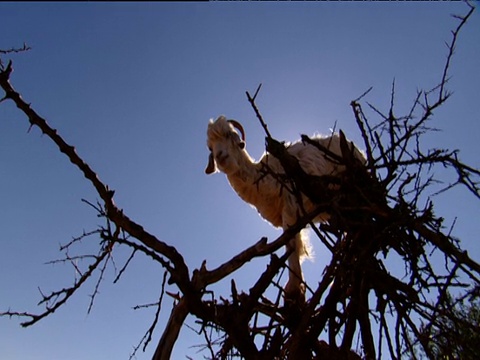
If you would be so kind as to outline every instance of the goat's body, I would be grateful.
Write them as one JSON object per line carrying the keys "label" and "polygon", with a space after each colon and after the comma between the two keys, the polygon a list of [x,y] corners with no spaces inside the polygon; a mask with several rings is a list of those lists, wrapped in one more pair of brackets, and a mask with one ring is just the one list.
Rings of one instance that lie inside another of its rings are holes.
{"label": "goat's body", "polygon": [[[238,171],[227,175],[230,184],[242,199],[255,207],[263,218],[276,227],[285,227],[285,225],[292,225],[297,220],[297,216],[303,214],[294,195],[282,188],[282,183],[270,173],[265,175],[262,169],[265,165],[275,174],[280,176],[285,173],[278,159],[266,153],[258,163],[253,163],[248,156]],[[337,174],[344,169],[334,162],[328,160],[322,152],[311,144],[297,142],[287,148],[288,152],[299,160],[299,164],[306,173],[317,176]],[[330,137],[314,139],[334,153],[340,155],[339,141],[338,134]],[[313,210],[313,204],[304,196],[302,207],[307,213]],[[325,214],[320,214],[316,222],[320,222],[325,218]]]}
{"label": "goat's body", "polygon": [[[302,196],[302,205],[298,201],[296,196],[286,189],[278,177],[286,173],[278,159],[266,153],[259,162],[255,163],[246,151],[237,134],[224,117],[220,117],[217,121],[210,123],[208,132],[208,145],[212,153],[211,161],[215,160],[220,168],[226,175],[232,187],[244,201],[254,206],[263,218],[270,222],[273,226],[287,229],[297,221],[299,217],[314,210],[314,205],[306,196]],[[319,176],[326,175],[334,176],[345,170],[343,166],[337,163],[313,145],[301,142],[297,142],[287,147],[287,151],[298,159],[300,165],[307,174]],[[301,258],[308,254],[307,245],[298,233],[288,246],[293,248],[293,253],[289,258],[290,276],[285,292],[292,297],[303,296],[304,292],[302,271],[300,266]],[[313,139],[336,155],[341,156],[340,141],[339,135],[335,134],[326,138],[318,137]],[[365,158],[358,149],[354,148],[354,156],[365,163]],[[328,214],[324,213],[317,216],[314,222],[321,222],[328,219]],[[209,163],[208,170],[215,166]],[[264,173],[267,166],[270,172]]]}

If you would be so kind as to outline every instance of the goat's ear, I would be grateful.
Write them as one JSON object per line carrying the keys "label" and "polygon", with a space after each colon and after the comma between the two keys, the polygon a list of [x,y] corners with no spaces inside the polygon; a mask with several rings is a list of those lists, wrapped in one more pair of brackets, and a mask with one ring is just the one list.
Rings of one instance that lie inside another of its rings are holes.
{"label": "goat's ear", "polygon": [[206,174],[210,174],[214,172],[215,172],[216,168],[214,159],[213,154],[214,153],[210,153],[207,168],[206,166],[205,172]]}
{"label": "goat's ear", "polygon": [[246,144],[244,143],[246,142],[242,141],[239,143],[240,150],[241,148],[243,150],[244,149]]}

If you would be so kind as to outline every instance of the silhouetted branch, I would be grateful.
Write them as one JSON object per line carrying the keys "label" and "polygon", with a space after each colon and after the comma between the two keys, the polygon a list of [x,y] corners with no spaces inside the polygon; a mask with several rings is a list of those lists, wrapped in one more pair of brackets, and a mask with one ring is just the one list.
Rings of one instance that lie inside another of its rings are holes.
{"label": "silhouetted branch", "polygon": [[9,49],[0,49],[0,70],[2,71],[5,69],[3,61],[1,57],[1,55],[6,55],[15,54],[28,51],[32,48],[25,43],[24,42],[22,47],[13,47]]}
{"label": "silhouetted branch", "polygon": [[[439,84],[428,91],[418,91],[407,115],[397,115],[395,81],[392,82],[388,111],[383,112],[376,106],[365,101],[371,88],[349,104],[365,146],[367,161],[365,166],[354,159],[352,147],[340,129],[341,157],[304,135],[302,141],[313,145],[328,159],[346,168],[339,176],[312,176],[306,173],[284,143],[272,137],[256,103],[261,83],[252,97],[247,91],[247,98],[265,132],[267,151],[280,161],[286,173],[275,174],[266,166],[263,171],[283,184],[282,191],[289,191],[299,198],[305,194],[317,207],[311,214],[300,211],[298,222],[271,242],[263,238],[212,270],[208,270],[206,260],[191,275],[182,255],[172,246],[160,240],[128,217],[114,203],[114,191],[101,181],[97,174],[57,132],[25,102],[11,84],[12,62],[0,67],[0,86],[6,94],[1,101],[11,100],[27,117],[31,127],[36,126],[49,138],[94,187],[101,200],[95,204],[86,201],[106,222],[104,226],[73,239],[61,247],[64,257],[51,263],[70,263],[76,272],[73,286],[41,295],[40,303],[46,310],[39,314],[8,310],[0,315],[27,318],[22,326],[28,326],[51,314],[68,300],[95,272],[98,276],[94,283],[88,312],[92,307],[108,265],[113,264],[117,282],[136,254],[143,254],[165,268],[158,301],[134,308],[154,307],[156,311],[152,323],[132,353],[133,358],[143,343],[143,351],[152,340],[166,293],[176,300],[152,359],[168,359],[189,314],[195,316],[205,343],[203,348],[212,359],[315,359],[326,358],[359,359],[361,353],[365,359],[382,358],[386,352],[391,358],[416,357],[419,349],[432,359],[442,339],[431,338],[445,323],[464,324],[465,320],[457,311],[465,299],[477,297],[480,281],[480,266],[443,227],[443,219],[435,215],[431,197],[460,184],[476,197],[480,199],[480,171],[460,161],[458,150],[422,149],[424,133],[436,130],[429,125],[434,112],[450,98],[446,88],[458,34],[474,10],[470,5],[466,16],[457,16],[459,23],[448,46],[448,53]],[[279,257],[274,253],[309,224],[331,256],[316,285],[305,284],[311,293],[305,304],[281,304],[284,291],[279,284],[289,252]],[[249,291],[241,291],[232,279],[228,298],[216,295],[207,288],[229,277],[251,260],[270,255],[270,260],[264,272],[252,281]],[[83,238],[99,236],[98,253],[71,255],[69,251]],[[455,173],[456,181],[442,187],[432,169],[439,165]],[[113,260],[113,251],[119,246],[129,246],[131,253],[118,272]],[[317,227],[311,221],[324,211],[330,215],[329,220]],[[404,264],[403,275],[388,268],[392,260],[399,260]],[[465,292],[454,299],[448,294],[452,288]],[[371,121],[364,110],[364,102],[378,121]],[[166,290],[167,284],[176,284],[179,292],[174,294]],[[442,257],[444,264],[431,261],[432,252]],[[0,54],[16,53],[13,48]],[[87,262],[86,270],[80,265]]]}
{"label": "silhouetted branch", "polygon": [[[45,311],[39,314],[35,314],[26,312],[17,312],[13,311],[1,312],[0,316],[10,316],[25,317],[31,319],[21,323],[22,327],[26,327],[32,325],[49,315],[55,312],[60,307],[65,304],[70,297],[92,276],[95,270],[103,263],[110,253],[110,248],[105,248],[99,255],[95,257],[94,262],[89,265],[87,271],[81,274],[80,278],[71,286],[57,291],[53,291],[47,295],[44,295],[41,291],[42,297],[38,305],[45,304]],[[95,294],[97,290],[93,293]]]}
{"label": "silhouetted branch", "polygon": [[165,288],[168,272],[164,272],[161,288],[160,296],[158,302],[154,304],[142,305],[138,305],[134,307],[135,311],[137,309],[149,307],[154,306],[156,307],[156,311],[151,325],[140,341],[138,345],[134,349],[133,353],[131,354],[130,359],[134,358],[134,357],[143,342],[143,351],[145,351],[148,345],[152,339],[153,333],[157,325],[160,313],[162,306],[163,299],[165,292]]}
{"label": "silhouetted branch", "polygon": [[259,84],[259,85],[256,90],[254,96],[252,97],[248,91],[246,92],[247,98],[255,112],[256,115],[266,134],[268,138],[272,138],[267,125],[263,119],[262,115],[261,115],[259,110],[255,103],[256,98],[261,88],[262,84]]}

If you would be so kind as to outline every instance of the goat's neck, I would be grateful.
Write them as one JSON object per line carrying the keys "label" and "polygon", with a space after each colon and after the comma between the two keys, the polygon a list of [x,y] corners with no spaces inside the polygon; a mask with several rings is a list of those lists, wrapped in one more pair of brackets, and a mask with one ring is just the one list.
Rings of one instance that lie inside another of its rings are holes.
{"label": "goat's neck", "polygon": [[262,191],[259,181],[260,173],[258,169],[261,165],[255,163],[249,159],[245,159],[245,161],[237,172],[226,175],[232,187],[238,194],[243,200],[253,205],[257,205],[256,202],[259,197],[259,195]]}
{"label": "goat's neck", "polygon": [[254,206],[263,218],[270,222],[273,226],[278,227],[283,226],[283,218],[282,209],[284,208],[283,199],[281,195],[281,189],[279,185],[270,175],[266,175],[261,171],[262,167],[262,163],[256,163],[246,157],[240,167],[240,170],[227,176],[231,186],[244,201]]}

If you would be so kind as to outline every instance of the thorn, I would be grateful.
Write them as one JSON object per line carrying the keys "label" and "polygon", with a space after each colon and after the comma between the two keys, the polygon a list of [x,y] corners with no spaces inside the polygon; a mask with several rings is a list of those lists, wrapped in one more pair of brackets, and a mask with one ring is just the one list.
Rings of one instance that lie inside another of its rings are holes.
{"label": "thorn", "polygon": [[12,60],[9,60],[8,65],[7,63],[7,67],[4,72],[5,74],[6,72],[7,78],[8,79],[13,70],[12,63],[13,65]]}
{"label": "thorn", "polygon": [[207,261],[205,260],[203,260],[200,270],[201,273],[207,272],[206,265]]}
{"label": "thorn", "polygon": [[176,295],[175,293],[168,292],[170,291],[165,291],[166,294],[178,301],[182,300],[181,299],[181,297],[177,291]]}

